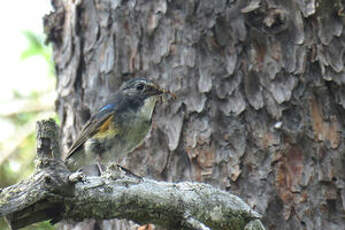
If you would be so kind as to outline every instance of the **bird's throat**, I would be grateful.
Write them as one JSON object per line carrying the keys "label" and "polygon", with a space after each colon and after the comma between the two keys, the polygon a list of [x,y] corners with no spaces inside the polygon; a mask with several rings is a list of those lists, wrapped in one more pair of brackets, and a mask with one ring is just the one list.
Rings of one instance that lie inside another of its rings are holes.
{"label": "bird's throat", "polygon": [[149,97],[144,100],[144,104],[141,107],[139,111],[139,116],[144,119],[147,120],[151,120],[153,111],[156,103],[158,99],[158,96],[153,96]]}

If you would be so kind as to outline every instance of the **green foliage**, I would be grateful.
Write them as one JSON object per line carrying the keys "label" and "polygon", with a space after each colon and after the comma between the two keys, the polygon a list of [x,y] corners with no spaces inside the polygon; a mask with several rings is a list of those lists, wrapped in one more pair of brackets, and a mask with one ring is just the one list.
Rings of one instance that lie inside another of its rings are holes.
{"label": "green foliage", "polygon": [[[48,86],[46,92],[32,91],[29,96],[22,95],[20,91],[13,91],[14,100],[23,100],[31,102],[35,105],[39,105],[37,109],[27,110],[21,111],[19,110],[4,117],[0,116],[0,120],[12,123],[15,130],[15,135],[8,140],[0,140],[0,151],[2,152],[0,155],[0,187],[5,187],[16,183],[32,174],[34,168],[35,150],[35,124],[38,119],[41,119],[42,115],[52,117],[57,121],[57,117],[53,111],[53,110],[41,105],[40,99],[48,94],[54,87]],[[28,46],[21,54],[20,60],[23,61],[34,56],[39,56],[43,57],[49,67],[49,72],[45,74],[48,77],[54,77],[54,71],[52,59],[52,52],[51,47],[45,45],[44,42],[43,36],[34,33],[26,30],[23,34],[26,38],[28,42]],[[56,228],[48,222],[42,222],[23,228],[25,230],[51,230]],[[10,230],[4,218],[0,218],[0,230]],[[13,144],[13,146],[7,147],[8,143]]]}
{"label": "green foliage", "polygon": [[[44,221],[46,222],[42,222],[34,224],[30,226],[28,226],[24,228],[21,229],[23,230],[52,230],[56,229],[55,226],[51,225],[48,221]],[[3,230],[10,230],[10,229],[4,219],[5,218],[0,218],[0,229]]]}
{"label": "green foliage", "polygon": [[36,117],[36,113],[34,112],[22,112],[24,113],[16,114],[12,117],[12,119],[15,123],[16,122],[17,125],[21,126],[27,124],[28,122],[32,122],[35,117]]}
{"label": "green foliage", "polygon": [[24,60],[33,56],[40,56],[44,57],[50,68],[50,72],[49,76],[54,76],[54,72],[52,58],[52,51],[51,46],[47,46],[44,44],[44,40],[43,36],[40,36],[30,31],[24,31],[23,34],[29,42],[29,46],[23,51],[21,55],[21,59]]}

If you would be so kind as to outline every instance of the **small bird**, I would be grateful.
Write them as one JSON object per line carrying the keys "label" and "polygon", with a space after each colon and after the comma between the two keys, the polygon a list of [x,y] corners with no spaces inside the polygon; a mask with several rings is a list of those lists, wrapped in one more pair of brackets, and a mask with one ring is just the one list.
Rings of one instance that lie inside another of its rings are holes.
{"label": "small bird", "polygon": [[143,78],[136,78],[126,81],[109,101],[103,106],[87,121],[80,134],[69,150],[65,159],[65,163],[72,172],[87,166],[97,165],[100,173],[102,172],[101,164],[106,165],[111,162],[117,162],[123,157],[131,152],[143,142],[152,125],[152,114],[156,104],[161,95],[170,91],[162,89],[156,84],[150,80]]}

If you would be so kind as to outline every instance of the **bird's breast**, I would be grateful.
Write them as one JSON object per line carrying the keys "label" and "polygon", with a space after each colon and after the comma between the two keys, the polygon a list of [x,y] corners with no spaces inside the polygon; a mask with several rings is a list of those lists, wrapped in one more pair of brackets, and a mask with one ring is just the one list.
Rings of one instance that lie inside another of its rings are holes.
{"label": "bird's breast", "polygon": [[151,128],[153,111],[158,97],[152,97],[146,98],[137,110],[132,109],[126,110],[119,114],[114,114],[111,119],[113,119],[107,126],[107,121],[100,127],[100,131],[85,143],[86,155],[93,157],[97,155],[101,156],[102,161],[105,162],[117,160],[128,153],[133,151],[136,148],[143,143],[145,137]]}

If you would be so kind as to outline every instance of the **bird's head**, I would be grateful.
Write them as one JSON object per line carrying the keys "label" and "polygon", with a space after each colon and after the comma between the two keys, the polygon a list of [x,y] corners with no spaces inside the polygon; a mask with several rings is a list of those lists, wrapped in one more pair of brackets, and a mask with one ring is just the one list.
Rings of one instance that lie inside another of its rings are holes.
{"label": "bird's head", "polygon": [[156,84],[152,81],[144,78],[136,78],[125,82],[121,87],[120,90],[125,96],[134,97],[145,100],[147,98],[154,96],[159,96],[166,92],[166,90],[162,89]]}
{"label": "bird's head", "polygon": [[138,117],[141,117],[145,120],[151,120],[152,114],[156,103],[162,94],[168,93],[171,94],[170,92],[166,90],[161,88],[156,84],[152,81],[144,78],[135,78],[125,82],[120,88],[120,91],[125,102],[127,108],[133,111],[136,111]]}

